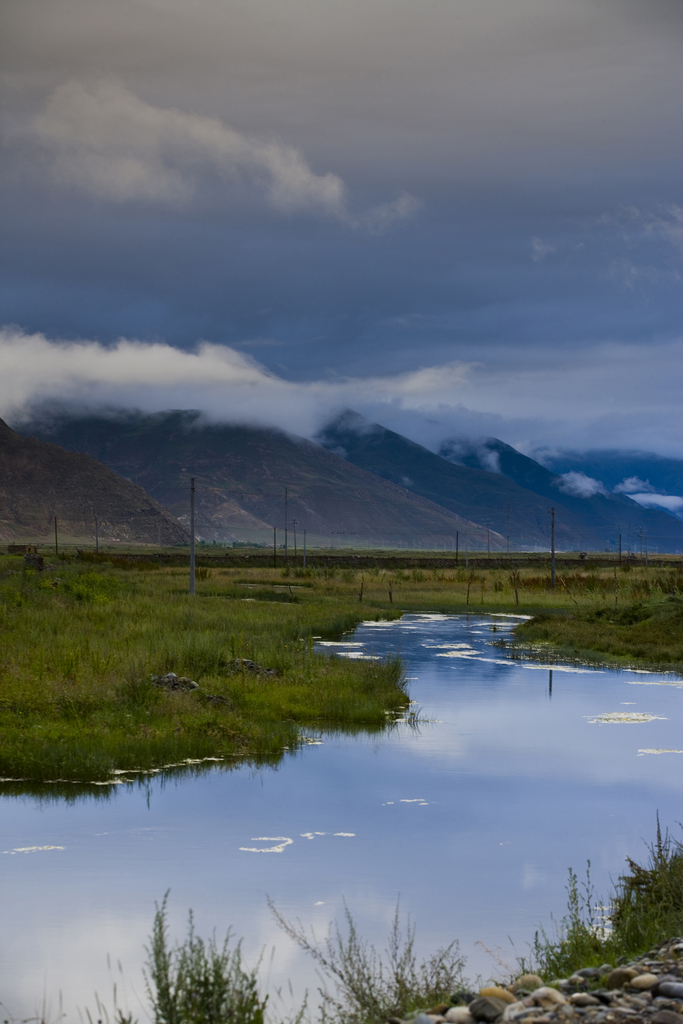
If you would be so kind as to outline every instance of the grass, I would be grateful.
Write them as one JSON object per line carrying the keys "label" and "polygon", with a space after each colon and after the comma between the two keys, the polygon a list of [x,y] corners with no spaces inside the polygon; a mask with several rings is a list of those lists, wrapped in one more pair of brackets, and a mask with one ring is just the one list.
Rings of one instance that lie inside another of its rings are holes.
{"label": "grass", "polygon": [[[231,577],[199,581],[195,600],[179,588],[188,576],[173,570],[135,572],[64,562],[54,572],[8,571],[0,581],[0,775],[7,779],[103,781],[117,771],[148,768],[211,757],[277,762],[285,748],[299,745],[307,729],[384,729],[388,712],[399,712],[407,703],[400,663],[335,659],[312,651],[312,635],[350,630],[359,619],[358,604],[334,594],[310,593],[261,602]],[[201,688],[194,692],[168,692],[151,685],[150,676],[171,671],[194,678]],[[273,678],[251,674],[235,661],[246,657],[278,672]],[[205,694],[223,696],[228,704],[210,704]]]}
{"label": "grass", "polygon": [[[353,628],[361,618],[387,618],[409,611],[490,613],[511,611],[535,617],[518,629],[517,643],[533,657],[561,656],[683,669],[683,573],[668,566],[590,568],[558,572],[558,587],[550,589],[549,573],[538,567],[518,569],[415,569],[292,568],[198,568],[195,598],[189,597],[187,568],[163,568],[151,561],[127,562],[113,554],[60,557],[54,569],[42,573],[25,568],[22,557],[4,557],[0,563],[0,777],[8,780],[105,782],[117,772],[151,769],[209,758],[277,763],[286,748],[294,749],[311,729],[381,729],[408,703],[399,662],[331,658],[313,651],[314,636],[336,636]],[[195,679],[200,690],[171,694],[152,685],[149,677],[172,671]],[[277,671],[275,677],[252,676],[236,661],[245,657]],[[225,698],[227,704],[210,703],[207,694]]]}
{"label": "grass", "polygon": [[533,655],[553,659],[558,656],[583,661],[600,661],[617,666],[647,667],[668,671],[683,672],[683,597],[670,596],[659,600],[640,601],[623,607],[610,606],[576,612],[568,616],[541,614],[517,627],[515,645]]}
{"label": "grass", "polygon": [[576,874],[570,869],[568,886],[568,913],[560,924],[554,937],[550,937],[542,930],[536,934],[533,945],[531,965],[546,979],[565,978],[581,968],[628,962],[643,956],[670,938],[683,934],[683,845],[669,834],[668,829],[663,835],[657,819],[656,839],[648,848],[648,858],[644,866],[627,857],[628,872],[619,877],[608,902],[606,920],[596,914],[596,899],[590,880],[590,861],[588,867],[585,884],[579,885]]}

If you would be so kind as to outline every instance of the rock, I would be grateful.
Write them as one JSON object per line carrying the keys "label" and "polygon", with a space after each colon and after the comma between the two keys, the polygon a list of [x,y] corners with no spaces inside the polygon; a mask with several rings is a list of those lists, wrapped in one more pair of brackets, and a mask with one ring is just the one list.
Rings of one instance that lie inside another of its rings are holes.
{"label": "rock", "polygon": [[230,700],[220,695],[205,694],[201,696],[203,700],[206,703],[217,705],[232,706]]}
{"label": "rock", "polygon": [[43,556],[36,554],[30,553],[24,555],[24,559],[25,567],[34,569],[38,571],[43,571],[44,567],[44,560]]}
{"label": "rock", "polygon": [[267,669],[252,660],[244,658],[238,658],[234,660],[239,671],[247,671],[251,674],[273,677],[277,676],[277,670],[273,669]]}
{"label": "rock", "polygon": [[469,1004],[469,1010],[472,1016],[475,1020],[487,1022],[485,1024],[492,1024],[501,1017],[508,1004],[502,1000],[495,997],[478,997]]}
{"label": "rock", "polygon": [[514,1021],[518,1015],[528,1013],[528,1008],[524,1001],[518,1001],[508,1004],[501,1018],[502,1022]]}
{"label": "rock", "polygon": [[608,975],[614,968],[612,964],[602,964],[597,970],[599,971],[599,975],[602,976]]}
{"label": "rock", "polygon": [[570,1001],[571,1005],[585,1008],[591,1006],[601,1006],[602,1004],[600,1000],[591,994],[585,993],[576,993],[570,997]]}
{"label": "rock", "polygon": [[152,675],[151,678],[153,685],[172,691],[189,690],[194,690],[199,688],[198,684],[188,677],[178,677],[174,672],[170,672],[163,676]]}
{"label": "rock", "polygon": [[499,986],[488,986],[481,989],[479,992],[479,997],[492,997],[500,999],[507,1003],[512,1003],[516,1002],[514,995],[506,989]]}
{"label": "rock", "polygon": [[654,989],[656,988],[658,995],[674,999],[683,999],[683,983],[676,981],[670,981],[658,981],[652,990],[654,995]]}
{"label": "rock", "polygon": [[660,1010],[651,1018],[652,1024],[680,1024],[683,1019],[680,1014],[670,1010]]}
{"label": "rock", "polygon": [[413,1020],[413,1024],[433,1024],[433,1018],[421,1011]]}
{"label": "rock", "polygon": [[450,1003],[440,1003],[432,1008],[425,1011],[428,1015],[436,1015],[443,1016],[450,1007]]}
{"label": "rock", "polygon": [[468,1006],[456,1006],[448,1009],[444,1015],[448,1024],[473,1024],[474,1019],[471,1014]]}
{"label": "rock", "polygon": [[630,987],[642,991],[648,990],[659,981],[658,977],[656,975],[649,973],[644,973],[632,979],[630,983]]}
{"label": "rock", "polygon": [[560,1005],[567,1005],[568,1001],[566,997],[555,988],[545,987],[535,990],[529,998],[536,1005],[542,1006],[547,1009],[554,1008]]}
{"label": "rock", "polygon": [[657,997],[659,994],[659,985],[669,982],[677,983],[679,979],[676,974],[666,973],[659,976],[655,985],[654,984],[650,990],[653,997]]}
{"label": "rock", "polygon": [[577,972],[577,973],[571,976],[568,981],[571,986],[578,987],[585,986],[589,984],[590,978],[582,975]]}
{"label": "rock", "polygon": [[595,968],[583,968],[575,972],[575,975],[581,977],[591,979],[596,979],[602,976],[602,970]]}
{"label": "rock", "polygon": [[544,983],[542,979],[537,974],[525,974],[513,982],[509,987],[510,992],[515,993],[520,989],[526,989],[530,991],[543,987]]}
{"label": "rock", "polygon": [[632,979],[637,976],[638,972],[634,969],[623,967],[617,967],[607,976],[606,983],[607,988],[612,989],[620,988]]}

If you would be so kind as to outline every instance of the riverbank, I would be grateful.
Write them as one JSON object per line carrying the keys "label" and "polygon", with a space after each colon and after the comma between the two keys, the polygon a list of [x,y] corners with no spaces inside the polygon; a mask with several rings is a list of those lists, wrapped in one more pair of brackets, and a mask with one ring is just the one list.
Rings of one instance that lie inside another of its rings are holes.
{"label": "riverbank", "polygon": [[544,660],[566,659],[583,662],[609,664],[615,667],[635,667],[683,673],[683,597],[670,596],[656,601],[642,601],[620,607],[616,605],[562,615],[540,614],[517,627],[514,640],[508,646],[527,656]]}
{"label": "riverbank", "polygon": [[[0,670],[0,777],[11,779],[107,781],[126,769],[154,768],[207,758],[276,763],[286,750],[301,744],[312,729],[383,730],[390,718],[406,710],[407,698],[400,664],[395,658],[383,661],[335,659],[314,652],[312,638],[322,632],[335,634],[352,629],[361,617],[357,604],[333,594],[235,584],[234,580],[199,580],[197,597],[188,596],[186,575],[173,570],[127,573],[113,568],[68,561],[42,571],[26,570],[19,559],[6,559],[0,586],[0,628],[2,663]],[[187,683],[162,679],[171,672]]]}

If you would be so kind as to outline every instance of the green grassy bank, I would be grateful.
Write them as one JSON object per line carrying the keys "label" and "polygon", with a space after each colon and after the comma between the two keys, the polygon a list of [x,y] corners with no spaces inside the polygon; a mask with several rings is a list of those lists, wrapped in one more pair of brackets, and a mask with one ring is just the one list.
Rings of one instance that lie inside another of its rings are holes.
{"label": "green grassy bank", "polygon": [[[381,729],[408,704],[399,663],[328,658],[313,651],[313,637],[351,630],[360,619],[396,616],[403,611],[481,612],[510,611],[536,617],[519,628],[518,641],[534,657],[549,657],[551,650],[567,656],[680,669],[683,665],[683,574],[668,564],[562,570],[553,591],[544,568],[368,568],[198,568],[196,597],[188,595],[188,569],[142,561],[126,562],[112,555],[56,559],[54,568],[42,572],[26,569],[20,556],[0,559],[0,776],[5,779],[105,781],[116,771],[152,768],[202,758],[250,759],[275,762],[313,729]],[[196,679],[199,691],[170,693],[153,686],[149,676],[170,671]],[[275,676],[252,675],[236,663],[245,657],[277,671]],[[211,703],[209,696],[223,697],[227,703]]]}
{"label": "green grassy bank", "polygon": [[[232,577],[199,580],[195,599],[187,594],[187,574],[173,570],[125,572],[106,566],[61,561],[53,572],[24,571],[21,560],[3,559],[0,583],[0,775],[6,779],[58,780],[106,780],[117,770],[154,767],[191,759],[214,757],[277,761],[285,748],[298,745],[306,729],[384,729],[388,714],[407,707],[400,663],[327,658],[312,651],[312,636],[351,629],[359,619],[358,604],[339,594],[238,584]],[[193,678],[201,688],[193,692],[169,692],[151,685],[150,676],[171,671]],[[252,675],[235,662],[245,657],[277,671],[277,676]],[[213,704],[206,695],[222,696],[228,703]]]}

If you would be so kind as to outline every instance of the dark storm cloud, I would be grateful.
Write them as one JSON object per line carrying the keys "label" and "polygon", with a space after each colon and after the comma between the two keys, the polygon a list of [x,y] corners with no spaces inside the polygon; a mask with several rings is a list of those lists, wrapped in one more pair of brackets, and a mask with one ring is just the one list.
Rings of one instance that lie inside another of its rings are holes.
{"label": "dark storm cloud", "polygon": [[[452,429],[498,434],[519,445],[590,443],[592,436],[679,454],[683,448],[675,407],[680,374],[680,287],[683,233],[680,163],[681,7],[667,3],[498,0],[355,2],[188,0],[7,0],[4,45],[5,245],[0,319],[31,334],[112,344],[121,336],[194,350],[199,341],[230,345],[309,395],[338,380],[395,381],[373,402],[367,386],[344,384],[337,396],[432,444]],[[407,398],[404,375],[443,366],[469,367],[462,387],[449,373]],[[121,379],[117,400],[143,401],[137,388]],[[198,384],[186,404],[203,405]]]}

